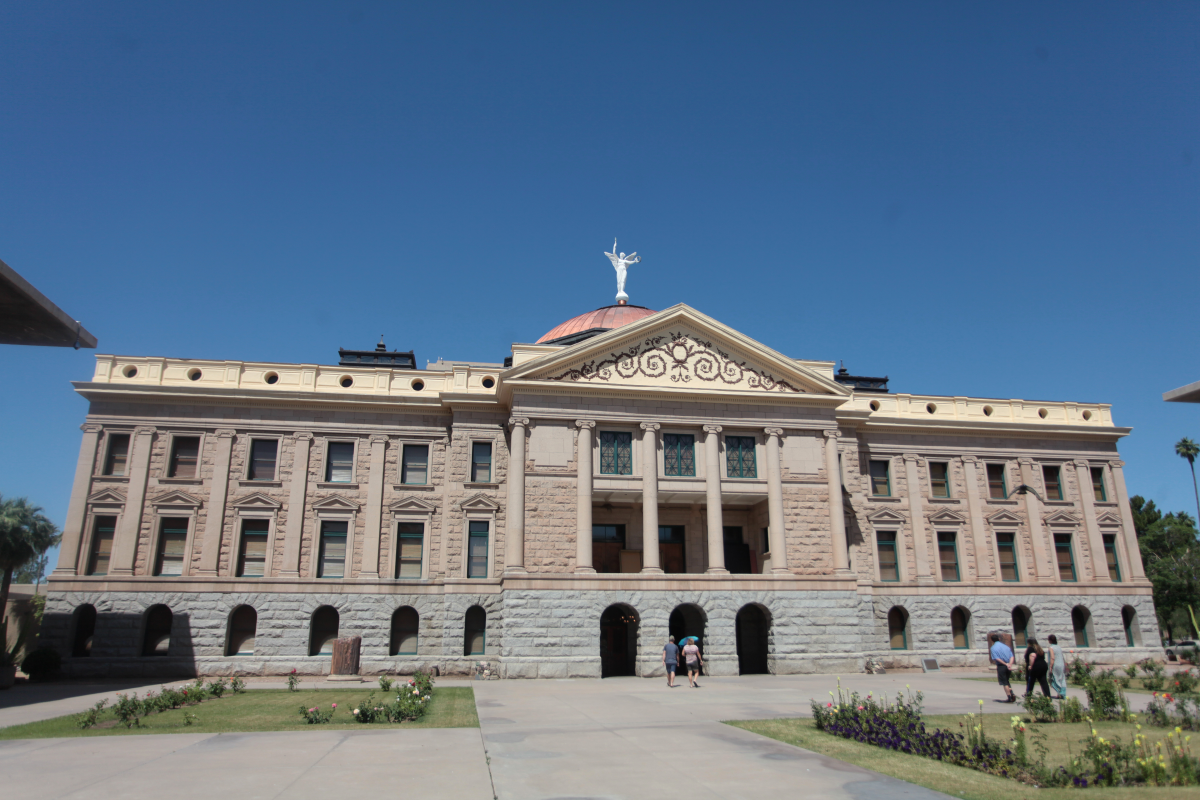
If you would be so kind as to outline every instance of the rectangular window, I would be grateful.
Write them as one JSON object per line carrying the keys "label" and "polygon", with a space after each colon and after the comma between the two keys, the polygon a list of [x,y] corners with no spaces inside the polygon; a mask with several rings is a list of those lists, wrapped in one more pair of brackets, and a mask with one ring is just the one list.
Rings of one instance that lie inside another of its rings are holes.
{"label": "rectangular window", "polygon": [[937,536],[941,577],[942,580],[956,582],[961,580],[957,554],[956,539],[956,533],[940,531]]}
{"label": "rectangular window", "polygon": [[197,472],[200,437],[177,437],[173,438],[169,467],[168,478],[196,478]]}
{"label": "rectangular window", "polygon": [[328,442],[327,459],[325,477],[326,482],[350,483],[353,477],[354,442]]}
{"label": "rectangular window", "polygon": [[663,438],[664,454],[664,475],[669,476],[695,476],[694,436],[683,434],[664,434]]}
{"label": "rectangular window", "polygon": [[894,582],[899,580],[896,537],[896,532],[881,531],[876,534],[878,553],[878,558],[880,577],[880,581]]}
{"label": "rectangular window", "polygon": [[317,578],[340,579],[345,577],[345,567],[348,533],[348,521],[326,520],[321,522],[320,545],[319,559],[317,567]]}
{"label": "rectangular window", "polygon": [[1104,479],[1104,471],[1102,467],[1091,467],[1090,472],[1095,501],[1104,502],[1107,500]]}
{"label": "rectangular window", "polygon": [[1002,464],[986,464],[988,484],[989,498],[994,499],[1005,499],[1008,497],[1005,473],[1005,466]]}
{"label": "rectangular window", "polygon": [[1046,465],[1042,467],[1044,485],[1048,500],[1064,500],[1064,495],[1061,482],[1061,471],[1059,466],[1055,465]]}
{"label": "rectangular window", "polygon": [[108,439],[108,448],[104,464],[103,474],[110,476],[122,476],[126,475],[130,438],[130,434],[109,434]]}
{"label": "rectangular window", "polygon": [[626,546],[626,525],[593,525],[592,534],[592,544],[593,568],[599,573],[617,573],[621,572],[620,561],[620,553]]}
{"label": "rectangular window", "polygon": [[632,475],[632,434],[627,432],[621,432],[601,431],[600,436],[600,474]]}
{"label": "rectangular window", "polygon": [[1073,582],[1077,580],[1073,559],[1070,534],[1054,534],[1054,542],[1060,580],[1067,582]]}
{"label": "rectangular window", "polygon": [[184,551],[188,530],[189,518],[163,518],[161,523],[155,576],[181,576],[183,572],[184,560]]}
{"label": "rectangular window", "polygon": [[471,481],[478,483],[490,483],[492,479],[492,445],[488,442],[473,442],[472,448]]}
{"label": "rectangular window", "polygon": [[950,488],[948,464],[943,462],[931,462],[929,466],[930,470],[931,492],[933,497],[950,498]]}
{"label": "rectangular window", "polygon": [[488,551],[489,523],[485,521],[469,521],[468,559],[467,578],[488,578]]}
{"label": "rectangular window", "polygon": [[278,440],[252,440],[251,444],[250,461],[248,473],[248,479],[269,481],[275,479],[278,448]]}
{"label": "rectangular window", "polygon": [[1116,548],[1116,536],[1112,534],[1103,535],[1103,542],[1107,566],[1111,580],[1115,582],[1121,582],[1121,577],[1119,561]]}
{"label": "rectangular window", "polygon": [[423,485],[428,483],[428,472],[429,450],[428,445],[417,445],[405,444],[403,449],[401,483],[411,485]]}
{"label": "rectangular window", "polygon": [[107,575],[110,565],[110,561],[115,532],[116,516],[99,516],[95,519],[91,550],[87,571],[87,575],[100,576]]}
{"label": "rectangular window", "polygon": [[734,478],[756,478],[755,437],[735,436],[726,436],[727,477]]}
{"label": "rectangular window", "polygon": [[424,530],[424,523],[397,523],[397,543],[398,558],[396,575],[398,579],[413,580],[419,580],[422,576],[422,565]]}
{"label": "rectangular window", "polygon": [[685,526],[659,526],[659,544],[661,565],[664,573],[686,573],[685,544]]}
{"label": "rectangular window", "polygon": [[869,466],[872,496],[891,496],[890,485],[890,476],[889,472],[890,462],[885,460],[871,460]]}
{"label": "rectangular window", "polygon": [[242,524],[242,535],[238,561],[237,577],[264,577],[266,569],[268,534],[270,521],[266,519],[245,519]]}
{"label": "rectangular window", "polygon": [[999,552],[1000,569],[1002,580],[1009,582],[1019,582],[1019,576],[1015,543],[1015,533],[997,533],[997,545]]}

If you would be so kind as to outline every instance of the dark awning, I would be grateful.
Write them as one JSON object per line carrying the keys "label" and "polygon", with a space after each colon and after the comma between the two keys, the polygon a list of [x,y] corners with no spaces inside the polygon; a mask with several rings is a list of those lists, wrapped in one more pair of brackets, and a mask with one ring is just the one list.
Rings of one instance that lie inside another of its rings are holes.
{"label": "dark awning", "polygon": [[76,320],[63,311],[6,264],[0,260],[0,344],[9,344],[96,348],[97,339]]}

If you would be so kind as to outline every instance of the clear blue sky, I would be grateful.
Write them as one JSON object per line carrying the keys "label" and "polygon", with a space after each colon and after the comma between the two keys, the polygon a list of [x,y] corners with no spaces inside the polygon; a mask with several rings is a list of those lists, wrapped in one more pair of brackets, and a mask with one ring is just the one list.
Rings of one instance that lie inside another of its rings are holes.
{"label": "clear blue sky", "polygon": [[[513,341],[530,341],[569,316],[613,302],[614,272],[602,254],[615,236],[645,259],[629,273],[631,302],[658,309],[685,302],[793,357],[843,360],[855,374],[889,374],[895,391],[1112,402],[1117,423],[1136,429],[1120,444],[1131,488],[1169,509],[1194,510],[1190,476],[1172,446],[1182,435],[1200,439],[1200,406],[1163,404],[1161,392],[1199,379],[1200,199],[1200,5],[1193,3],[426,3],[122,3],[7,3],[0,7],[0,256],[98,336],[102,353],[332,363],[338,346],[415,348],[420,364],[438,357],[500,361]],[[0,494],[29,496],[63,522],[87,404],[68,385],[92,375],[92,351],[0,347]]]}

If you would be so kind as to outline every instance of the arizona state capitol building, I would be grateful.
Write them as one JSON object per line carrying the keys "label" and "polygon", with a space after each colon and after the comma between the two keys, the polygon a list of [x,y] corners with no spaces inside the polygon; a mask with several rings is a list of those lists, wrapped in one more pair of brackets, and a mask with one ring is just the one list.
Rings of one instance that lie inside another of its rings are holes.
{"label": "arizona state capitol building", "polygon": [[342,351],[338,366],[98,355],[94,377],[74,386],[90,403],[60,556],[51,580],[43,639],[60,649],[71,675],[327,673],[333,638],[361,634],[364,673],[438,667],[446,675],[489,660],[508,678],[657,674],[666,636],[698,635],[712,675],[860,670],[868,657],[903,666],[933,654],[945,665],[985,664],[988,631],[1058,637],[1100,661],[1125,662],[1158,652],[1159,632],[1136,541],[1117,442],[1131,430],[1115,426],[1108,405],[888,393],[886,380],[835,373],[834,363],[787,357],[683,304],[658,312],[626,303],[622,285],[618,303],[568,320],[530,344],[514,344],[504,363],[436,362],[418,371],[412,352]]}

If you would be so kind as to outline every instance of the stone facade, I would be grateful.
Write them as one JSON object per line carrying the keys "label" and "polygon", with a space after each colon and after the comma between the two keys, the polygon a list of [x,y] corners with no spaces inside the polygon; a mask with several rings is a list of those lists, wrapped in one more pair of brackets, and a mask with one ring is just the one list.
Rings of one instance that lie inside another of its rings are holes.
{"label": "stone facade", "polygon": [[[512,366],[440,362],[425,370],[98,356],[94,380],[75,384],[90,404],[59,565],[52,577],[43,638],[63,651],[69,672],[82,675],[322,673],[330,664],[314,645],[314,613],[336,609],[339,635],[361,634],[363,671],[467,672],[475,661],[494,660],[507,677],[580,677],[660,671],[661,643],[669,633],[698,635],[712,674],[857,670],[869,656],[906,666],[932,654],[946,664],[986,664],[986,633],[1014,630],[1013,609],[1032,614],[1027,633],[1081,643],[1094,660],[1121,663],[1155,653],[1160,638],[1134,535],[1117,443],[1122,435],[1107,405],[904,395],[851,389],[835,380],[832,363],[788,359],[683,305],[574,344],[513,345]],[[415,653],[398,654],[392,615],[411,608],[419,618]],[[242,606],[255,609],[252,644],[233,648],[233,613]],[[177,474],[176,439],[199,438],[196,474]],[[170,634],[157,649],[148,643],[151,608],[170,609]],[[255,440],[277,442],[274,464],[250,469]],[[251,528],[267,534],[264,566],[246,560]],[[330,447],[348,444],[354,455],[333,471]],[[321,533],[346,525],[345,560],[333,540]],[[487,620],[485,630],[468,636],[468,611]],[[168,545],[168,532],[186,524],[186,540]],[[613,448],[622,436],[628,449],[618,469]],[[594,525],[618,538],[594,544]],[[426,466],[407,474],[405,454]]]}

